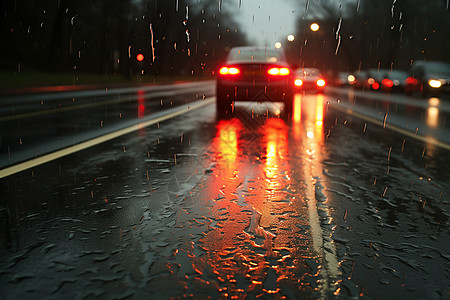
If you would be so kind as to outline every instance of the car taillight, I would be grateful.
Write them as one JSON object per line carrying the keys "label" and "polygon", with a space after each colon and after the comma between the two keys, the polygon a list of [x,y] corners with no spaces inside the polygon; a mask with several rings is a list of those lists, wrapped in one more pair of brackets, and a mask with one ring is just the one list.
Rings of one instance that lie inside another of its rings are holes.
{"label": "car taillight", "polygon": [[222,67],[219,71],[220,74],[223,75],[236,75],[240,73],[240,70],[238,68],[234,67]]}
{"label": "car taillight", "polygon": [[303,85],[303,81],[300,79],[296,79],[294,82],[295,86],[299,86],[298,87]]}
{"label": "car taillight", "polygon": [[418,84],[418,80],[413,77],[408,77],[405,81],[406,84],[411,85],[416,85]]}
{"label": "car taillight", "polygon": [[378,82],[373,82],[375,83],[371,83],[373,84],[371,85],[374,90],[378,90],[380,86]]}
{"label": "car taillight", "polygon": [[387,78],[386,78],[382,80],[382,84],[385,86],[389,88],[393,87],[394,84],[393,81]]}
{"label": "car taillight", "polygon": [[321,79],[318,79],[316,82],[317,86],[321,87],[325,86],[326,82],[325,84],[325,80]]}
{"label": "car taillight", "polygon": [[289,68],[281,67],[283,68],[273,68],[269,69],[267,73],[270,75],[277,76],[285,76],[290,74],[290,72]]}

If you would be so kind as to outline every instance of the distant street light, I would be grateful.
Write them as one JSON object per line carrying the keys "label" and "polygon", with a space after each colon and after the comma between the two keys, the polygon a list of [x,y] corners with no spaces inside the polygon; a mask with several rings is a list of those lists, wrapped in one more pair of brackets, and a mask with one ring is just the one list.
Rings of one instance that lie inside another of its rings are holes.
{"label": "distant street light", "polygon": [[291,42],[294,41],[295,38],[294,35],[291,34],[287,36],[287,40]]}
{"label": "distant street light", "polygon": [[280,47],[281,49],[282,45],[280,42],[276,42],[275,44],[275,48],[279,49]]}
{"label": "distant street light", "polygon": [[310,29],[315,32],[319,30],[320,27],[319,26],[317,23],[313,23],[310,25]]}

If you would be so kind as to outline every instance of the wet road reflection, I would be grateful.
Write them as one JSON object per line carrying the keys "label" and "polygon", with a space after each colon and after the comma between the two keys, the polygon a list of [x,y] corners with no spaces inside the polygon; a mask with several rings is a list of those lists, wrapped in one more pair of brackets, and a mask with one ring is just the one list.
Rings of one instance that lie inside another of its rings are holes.
{"label": "wet road reflection", "polygon": [[[0,247],[0,286],[12,299],[32,295],[46,298],[74,295],[81,299],[96,297],[119,298],[262,298],[317,299],[392,295],[396,299],[417,295],[430,299],[441,291],[449,276],[446,272],[448,237],[448,175],[441,169],[448,164],[448,154],[434,145],[423,144],[329,109],[330,98],[323,95],[296,94],[294,100],[292,122],[279,117],[279,105],[255,104],[236,105],[234,118],[216,120],[213,105],[111,141],[77,154],[11,177],[1,182],[0,213],[9,221],[1,223]],[[133,114],[147,113],[138,97],[132,106]]]}
{"label": "wet road reflection", "polygon": [[241,298],[250,295],[258,297],[265,295],[290,298],[311,297],[315,292],[323,298],[337,291],[335,286],[339,267],[331,237],[334,226],[327,205],[321,178],[322,174],[321,147],[323,140],[324,95],[310,96],[295,95],[293,137],[285,120],[270,115],[276,116],[278,109],[263,108],[254,110],[253,115],[263,114],[263,121],[244,117],[218,121],[217,132],[212,144],[215,166],[210,177],[203,183],[201,193],[204,205],[209,207],[215,226],[206,232],[198,242],[205,253],[196,258],[194,248],[189,256],[193,258],[193,268],[202,276],[217,284],[221,296]]}

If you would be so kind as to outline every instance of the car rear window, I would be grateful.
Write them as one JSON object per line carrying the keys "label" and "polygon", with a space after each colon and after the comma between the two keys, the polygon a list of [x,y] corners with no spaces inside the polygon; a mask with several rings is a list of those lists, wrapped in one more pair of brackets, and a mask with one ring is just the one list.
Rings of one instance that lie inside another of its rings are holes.
{"label": "car rear window", "polygon": [[227,60],[232,61],[259,61],[274,62],[285,61],[284,55],[282,51],[270,49],[248,48],[237,48],[231,50]]}

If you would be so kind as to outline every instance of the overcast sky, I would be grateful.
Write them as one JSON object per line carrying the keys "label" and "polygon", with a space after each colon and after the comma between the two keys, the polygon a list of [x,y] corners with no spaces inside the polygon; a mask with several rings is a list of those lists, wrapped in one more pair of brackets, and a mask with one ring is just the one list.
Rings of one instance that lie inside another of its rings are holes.
{"label": "overcast sky", "polygon": [[[254,43],[260,45],[273,45],[278,41],[285,43],[288,34],[294,33],[296,20],[299,14],[299,10],[286,3],[291,1],[275,0],[241,0],[240,14],[236,14],[236,19],[241,25],[240,29],[245,32]],[[228,3],[236,5],[240,0],[236,0],[234,1],[228,1]],[[298,7],[300,6],[302,1],[299,1]]]}

